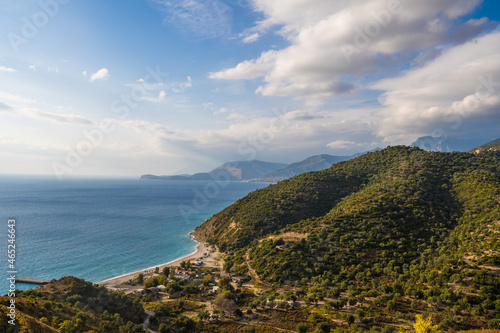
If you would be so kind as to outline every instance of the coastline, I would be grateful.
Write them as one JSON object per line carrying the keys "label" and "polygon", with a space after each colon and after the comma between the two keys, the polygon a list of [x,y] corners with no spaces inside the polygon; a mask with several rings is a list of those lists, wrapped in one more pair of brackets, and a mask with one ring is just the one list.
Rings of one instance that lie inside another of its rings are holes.
{"label": "coastline", "polygon": [[[139,274],[141,273],[145,275],[150,274],[158,267],[161,272],[164,267],[170,267],[179,266],[182,261],[190,260],[202,257],[205,253],[209,253],[209,247],[194,238],[192,231],[189,234],[192,240],[197,243],[195,249],[192,253],[168,262],[148,268],[136,271],[107,279],[96,283],[97,284],[112,289],[116,289],[122,287],[129,281]],[[138,288],[142,288],[139,285]]]}

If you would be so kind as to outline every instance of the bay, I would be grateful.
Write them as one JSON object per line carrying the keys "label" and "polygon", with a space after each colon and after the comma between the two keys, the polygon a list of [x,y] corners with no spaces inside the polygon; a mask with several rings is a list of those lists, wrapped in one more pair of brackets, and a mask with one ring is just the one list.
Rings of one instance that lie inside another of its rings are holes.
{"label": "bay", "polygon": [[[15,268],[19,277],[51,280],[70,275],[96,282],[171,261],[193,252],[196,244],[187,234],[207,219],[252,191],[269,185],[262,183],[203,181],[148,180],[124,178],[119,179],[74,177],[60,181],[52,176],[13,176],[1,175],[0,180],[0,249],[4,249],[0,259],[0,294],[8,293],[9,266],[7,253],[8,243],[8,219],[16,219],[15,236],[16,253]],[[16,288],[23,290],[34,286],[17,282]]]}

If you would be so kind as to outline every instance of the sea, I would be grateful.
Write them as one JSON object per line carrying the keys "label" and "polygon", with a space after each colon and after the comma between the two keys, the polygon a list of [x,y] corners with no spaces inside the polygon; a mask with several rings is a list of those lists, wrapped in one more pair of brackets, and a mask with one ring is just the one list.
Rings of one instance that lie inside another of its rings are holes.
{"label": "sea", "polygon": [[[12,275],[18,277],[49,280],[69,276],[75,276],[95,283],[103,280],[159,265],[190,254],[195,250],[196,244],[188,234],[209,218],[251,192],[269,185],[265,183],[211,181],[145,180],[127,178],[104,178],[70,177],[61,181],[53,176],[20,176],[0,175],[0,254],[0,295],[8,293],[10,286],[8,278]],[[16,289],[25,290],[37,286],[17,282]],[[9,229],[9,220],[16,225]]]}

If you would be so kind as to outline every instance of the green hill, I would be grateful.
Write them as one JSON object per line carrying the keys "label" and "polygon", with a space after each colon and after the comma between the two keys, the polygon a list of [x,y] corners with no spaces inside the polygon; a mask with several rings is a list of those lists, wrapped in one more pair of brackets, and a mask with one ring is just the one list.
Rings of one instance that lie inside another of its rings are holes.
{"label": "green hill", "polygon": [[[252,193],[213,217],[196,229],[196,236],[217,245],[229,254],[226,264],[227,271],[248,275],[279,287],[288,286],[300,290],[312,300],[332,299],[332,306],[344,307],[347,303],[365,309],[367,299],[378,319],[392,321],[394,311],[409,312],[430,311],[437,314],[444,328],[486,327],[487,321],[500,316],[500,205],[500,152],[490,152],[476,155],[468,153],[434,153],[407,147],[390,147],[381,151],[366,154],[353,160],[338,163],[326,170],[304,174]],[[338,299],[341,292],[345,299]]]}
{"label": "green hill", "polygon": [[494,140],[485,144],[475,148],[470,151],[473,152],[474,152],[481,149],[486,150],[492,149],[493,150],[495,149],[500,150],[500,138],[495,140]]}
{"label": "green hill", "polygon": [[[49,284],[32,290],[22,291],[17,290],[14,298],[0,296],[0,332],[52,333],[59,332],[142,332],[142,323],[145,317],[144,310],[140,301],[118,293],[109,291],[104,288],[74,277],[66,277]],[[8,307],[11,299],[15,299],[15,326],[7,322],[11,319],[6,315],[10,313]]]}
{"label": "green hill", "polygon": [[[0,296],[0,332],[81,333],[141,332],[148,309],[150,328],[158,332],[333,332],[337,333],[372,332],[390,333],[420,327],[419,332],[434,332],[500,329],[500,151],[487,151],[480,154],[428,152],[420,149],[400,146],[366,154],[352,160],[340,162],[325,170],[303,174],[254,192],[209,219],[195,231],[197,238],[217,245],[222,253],[222,267],[196,267],[187,281],[165,277],[166,292],[179,295],[181,299],[165,299],[163,295],[126,296],[74,277],[65,277],[33,290],[16,291],[16,326],[8,323],[10,297]],[[153,278],[145,280],[144,287],[157,280]]]}

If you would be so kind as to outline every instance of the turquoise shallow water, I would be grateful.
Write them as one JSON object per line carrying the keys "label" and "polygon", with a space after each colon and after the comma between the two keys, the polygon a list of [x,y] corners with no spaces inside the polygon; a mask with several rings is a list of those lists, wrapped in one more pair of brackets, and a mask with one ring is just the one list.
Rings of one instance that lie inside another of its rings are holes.
{"label": "turquoise shallow water", "polygon": [[[71,178],[61,182],[53,177],[29,176],[0,176],[0,249],[4,249],[0,259],[0,295],[8,292],[8,218],[16,218],[16,264],[17,276],[41,279],[51,279],[71,275],[95,282],[164,263],[194,252],[195,244],[187,234],[205,220],[250,192],[268,185],[260,183],[185,181],[121,179]],[[17,283],[17,289],[25,289],[34,286]]]}

